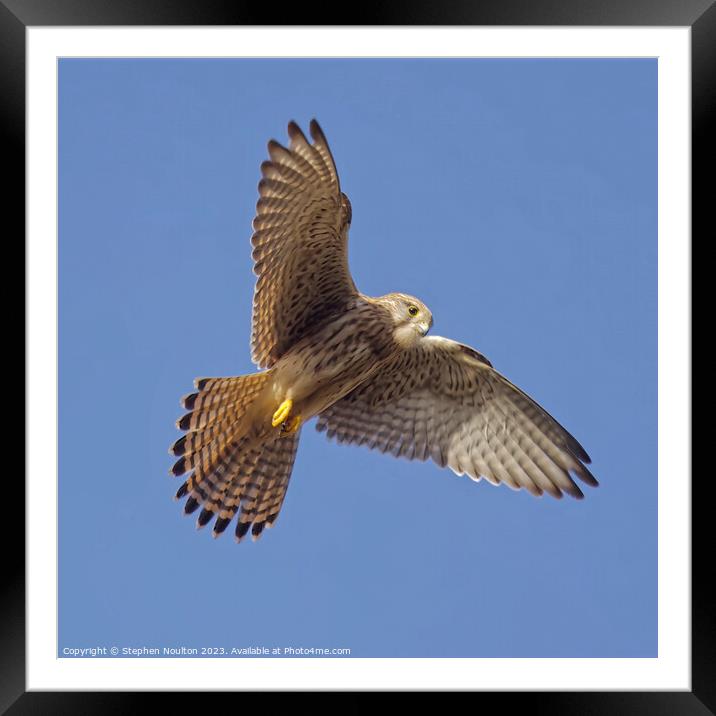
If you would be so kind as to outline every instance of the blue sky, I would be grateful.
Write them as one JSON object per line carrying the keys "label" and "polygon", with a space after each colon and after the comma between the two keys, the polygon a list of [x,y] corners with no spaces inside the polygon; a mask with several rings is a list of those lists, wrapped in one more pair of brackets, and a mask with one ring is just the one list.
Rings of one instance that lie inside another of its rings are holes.
{"label": "blue sky", "polygon": [[[348,647],[354,657],[652,657],[657,655],[657,70],[656,60],[61,60],[59,72],[59,649],[85,647]],[[528,495],[457,476],[432,464],[401,461],[362,448],[338,446],[306,425],[284,507],[275,527],[255,543],[235,544],[230,530],[216,541],[171,499],[180,481],[168,476],[181,394],[191,391],[193,377],[249,373],[250,302],[253,290],[249,242],[261,164],[269,137],[285,142],[288,119],[306,126],[316,116],[331,143],[344,189],[354,206],[349,259],[358,288],[374,296],[398,290],[420,297],[434,312],[434,333],[472,345],[567,427],[586,447],[601,485],[580,502]]]}

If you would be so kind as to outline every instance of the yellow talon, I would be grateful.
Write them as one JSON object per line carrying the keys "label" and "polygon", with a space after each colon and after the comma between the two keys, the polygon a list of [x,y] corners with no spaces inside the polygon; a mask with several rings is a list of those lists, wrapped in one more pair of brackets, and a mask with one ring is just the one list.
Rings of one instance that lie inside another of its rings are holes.
{"label": "yellow talon", "polygon": [[287,435],[292,434],[296,432],[300,426],[302,422],[302,417],[298,415],[293,417],[290,423],[284,423],[282,427],[282,434]]}
{"label": "yellow talon", "polygon": [[293,406],[293,402],[290,398],[283,401],[272,417],[272,426],[277,427],[283,424],[289,416]]}

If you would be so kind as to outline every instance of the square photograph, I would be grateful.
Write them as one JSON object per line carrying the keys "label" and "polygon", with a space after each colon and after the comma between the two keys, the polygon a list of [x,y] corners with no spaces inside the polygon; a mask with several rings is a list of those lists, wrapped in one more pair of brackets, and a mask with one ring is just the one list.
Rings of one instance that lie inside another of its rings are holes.
{"label": "square photograph", "polygon": [[116,59],[60,58],[58,62],[58,543],[58,658],[405,658],[657,658],[657,588],[657,59]]}

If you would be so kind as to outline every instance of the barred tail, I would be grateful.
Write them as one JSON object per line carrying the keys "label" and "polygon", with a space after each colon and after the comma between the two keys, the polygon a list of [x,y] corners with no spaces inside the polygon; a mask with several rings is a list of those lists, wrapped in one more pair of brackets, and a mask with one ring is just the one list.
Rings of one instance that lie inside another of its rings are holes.
{"label": "barred tail", "polygon": [[281,508],[294,462],[299,433],[279,437],[279,432],[260,438],[248,431],[245,417],[249,408],[260,396],[270,378],[270,371],[246,376],[195,380],[198,392],[185,396],[182,404],[190,411],[177,422],[177,426],[188,433],[174,443],[169,452],[180,457],[170,471],[175,475],[190,473],[175,495],[177,499],[187,497],[183,512],[190,514],[202,507],[196,527],[203,527],[216,517],[213,529],[215,538],[224,531],[237,513],[236,537],[239,542],[250,529],[255,540],[266,526],[272,526]]}

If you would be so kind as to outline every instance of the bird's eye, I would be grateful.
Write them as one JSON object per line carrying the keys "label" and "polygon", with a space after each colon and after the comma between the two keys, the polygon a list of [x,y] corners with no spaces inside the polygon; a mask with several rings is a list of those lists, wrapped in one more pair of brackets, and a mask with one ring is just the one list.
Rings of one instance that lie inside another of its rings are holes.
{"label": "bird's eye", "polygon": [[415,316],[419,313],[419,309],[415,306],[411,304],[408,308],[408,312],[411,316]]}

